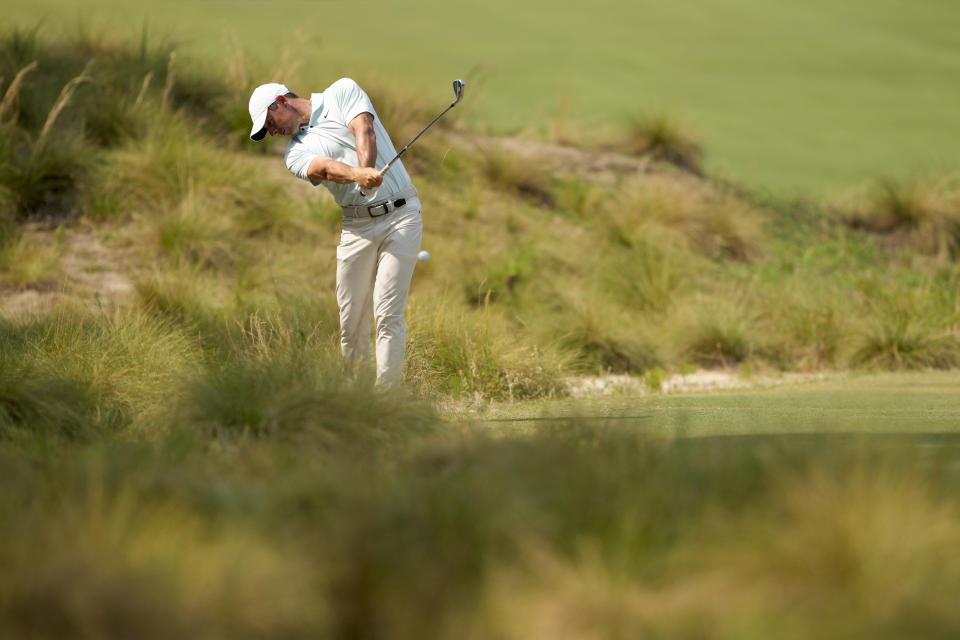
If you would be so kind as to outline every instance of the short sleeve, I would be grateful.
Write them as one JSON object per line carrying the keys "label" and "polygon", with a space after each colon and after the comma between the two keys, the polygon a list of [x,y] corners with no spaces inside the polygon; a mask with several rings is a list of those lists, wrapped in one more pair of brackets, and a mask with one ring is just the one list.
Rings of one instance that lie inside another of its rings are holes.
{"label": "short sleeve", "polygon": [[369,97],[355,81],[349,78],[340,78],[328,88],[333,92],[334,99],[344,120],[343,124],[348,125],[357,116],[365,112],[375,116],[375,111]]}
{"label": "short sleeve", "polygon": [[308,175],[308,170],[311,163],[316,156],[316,154],[311,153],[302,148],[302,145],[290,144],[287,148],[284,155],[284,161],[289,171],[295,176],[304,180],[309,180]]}

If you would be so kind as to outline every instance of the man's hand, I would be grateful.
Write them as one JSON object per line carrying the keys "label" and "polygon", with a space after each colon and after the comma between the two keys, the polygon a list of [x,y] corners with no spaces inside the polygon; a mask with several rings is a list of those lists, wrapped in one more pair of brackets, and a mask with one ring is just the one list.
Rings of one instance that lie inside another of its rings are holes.
{"label": "man's hand", "polygon": [[355,181],[361,188],[368,189],[379,187],[383,181],[383,177],[377,169],[370,167],[358,167],[354,169],[355,177]]}

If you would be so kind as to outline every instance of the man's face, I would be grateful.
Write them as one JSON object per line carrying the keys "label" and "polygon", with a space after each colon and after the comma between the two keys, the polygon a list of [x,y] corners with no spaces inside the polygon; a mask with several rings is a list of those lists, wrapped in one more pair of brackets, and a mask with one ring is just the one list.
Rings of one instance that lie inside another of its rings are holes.
{"label": "man's face", "polygon": [[271,136],[278,135],[291,135],[299,129],[299,114],[286,100],[282,95],[268,109],[265,124],[266,129]]}

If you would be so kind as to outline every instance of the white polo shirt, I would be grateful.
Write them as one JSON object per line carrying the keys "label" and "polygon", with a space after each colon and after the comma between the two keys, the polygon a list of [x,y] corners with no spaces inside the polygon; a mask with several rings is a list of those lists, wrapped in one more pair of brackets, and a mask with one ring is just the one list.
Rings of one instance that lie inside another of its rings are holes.
{"label": "white polo shirt", "polygon": [[[396,151],[369,98],[356,82],[348,78],[342,78],[333,83],[322,93],[311,94],[312,114],[309,123],[292,136],[287,146],[284,157],[287,168],[297,177],[308,181],[307,170],[315,157],[327,157],[354,167],[358,166],[355,137],[347,125],[358,115],[366,112],[372,114],[377,148],[376,169],[381,169],[396,156]],[[401,161],[396,161],[384,178],[383,184],[365,197],[361,195],[359,186],[355,183],[340,184],[330,181],[320,181],[332,194],[339,205],[344,206],[366,204],[383,201],[412,188],[412,183]]]}

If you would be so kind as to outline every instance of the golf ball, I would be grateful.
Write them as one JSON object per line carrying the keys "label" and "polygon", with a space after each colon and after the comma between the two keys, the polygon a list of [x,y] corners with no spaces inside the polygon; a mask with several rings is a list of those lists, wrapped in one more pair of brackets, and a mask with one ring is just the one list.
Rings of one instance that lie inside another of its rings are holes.
{"label": "golf ball", "polygon": [[419,252],[418,256],[418,260],[422,262],[427,262],[430,258],[430,254],[426,251],[424,250]]}

